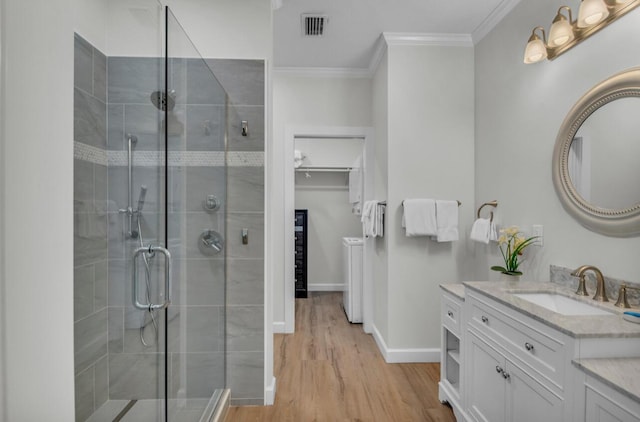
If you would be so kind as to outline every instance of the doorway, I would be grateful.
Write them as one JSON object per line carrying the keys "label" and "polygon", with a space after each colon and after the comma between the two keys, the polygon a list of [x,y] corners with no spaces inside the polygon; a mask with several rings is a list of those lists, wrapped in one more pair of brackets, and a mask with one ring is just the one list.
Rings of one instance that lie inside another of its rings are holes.
{"label": "doorway", "polygon": [[[291,159],[285,159],[284,200],[284,208],[285,222],[284,227],[285,251],[292,251],[284,254],[284,301],[285,333],[293,333],[295,329],[295,284],[294,265],[295,235],[294,231],[296,166],[294,161],[296,140],[311,139],[324,139],[328,140],[347,139],[360,139],[362,143],[362,172],[363,186],[361,203],[374,198],[374,176],[373,167],[375,152],[373,129],[368,127],[287,127],[285,131],[285,157],[291,157]],[[372,239],[364,242],[363,277],[363,328],[366,333],[371,332],[373,298],[371,284],[371,268]]]}

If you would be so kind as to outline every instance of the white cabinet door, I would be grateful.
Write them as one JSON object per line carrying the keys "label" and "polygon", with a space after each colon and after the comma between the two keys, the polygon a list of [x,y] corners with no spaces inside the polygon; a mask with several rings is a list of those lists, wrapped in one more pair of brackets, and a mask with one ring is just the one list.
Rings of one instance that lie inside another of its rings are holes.
{"label": "white cabinet door", "polygon": [[607,388],[600,391],[590,388],[586,388],[586,422],[640,422],[640,415],[632,413],[632,409],[627,410],[616,398],[616,394],[612,390]]}
{"label": "white cabinet door", "polygon": [[469,331],[468,339],[469,343],[468,368],[468,410],[472,418],[478,422],[505,422],[505,389],[506,383],[501,371],[505,368],[505,358],[497,351]]}
{"label": "white cabinet door", "polygon": [[527,422],[562,422],[563,412],[563,400],[557,396],[509,360],[507,360],[505,371],[507,377],[506,398],[506,420],[510,421]]}

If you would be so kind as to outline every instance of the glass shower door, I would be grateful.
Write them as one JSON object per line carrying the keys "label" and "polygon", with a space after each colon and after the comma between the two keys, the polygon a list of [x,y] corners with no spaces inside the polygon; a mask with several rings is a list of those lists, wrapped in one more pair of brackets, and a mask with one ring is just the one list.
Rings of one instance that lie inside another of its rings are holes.
{"label": "glass shower door", "polygon": [[225,158],[227,115],[226,111],[227,95],[174,16],[167,7],[166,46],[167,86],[166,114],[164,122],[167,156],[167,245],[173,256],[173,289],[172,302],[167,311],[167,347],[168,371],[167,392],[169,421],[198,420],[203,413],[213,411],[220,393],[225,386],[225,304],[226,175],[226,162]]}
{"label": "glass shower door", "polygon": [[225,343],[226,209],[227,197],[226,157],[227,95],[170,11],[155,0],[115,0],[108,2],[109,38],[113,50],[108,56],[79,35],[75,35],[74,180],[74,334],[76,421],[197,421],[213,412],[225,383]]}

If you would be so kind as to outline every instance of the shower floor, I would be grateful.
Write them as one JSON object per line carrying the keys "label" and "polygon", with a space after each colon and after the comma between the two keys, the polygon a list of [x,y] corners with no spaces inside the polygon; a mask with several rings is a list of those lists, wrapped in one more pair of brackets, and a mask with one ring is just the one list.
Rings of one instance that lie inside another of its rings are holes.
{"label": "shower floor", "polygon": [[[119,418],[118,417],[131,402],[128,400],[109,400],[91,415],[86,422],[134,422],[151,421],[155,422],[160,419],[156,416],[163,413],[162,408],[163,404],[161,400],[139,400],[134,403],[126,413]],[[203,418],[206,409],[211,400],[209,399],[191,399],[181,401],[181,407],[176,399],[169,402],[169,422],[199,422],[202,420],[209,420]]]}

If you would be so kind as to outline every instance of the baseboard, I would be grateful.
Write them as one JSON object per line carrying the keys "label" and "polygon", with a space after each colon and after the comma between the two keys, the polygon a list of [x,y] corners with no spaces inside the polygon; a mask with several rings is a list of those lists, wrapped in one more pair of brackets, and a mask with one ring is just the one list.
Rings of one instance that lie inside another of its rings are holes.
{"label": "baseboard", "polygon": [[374,323],[372,325],[372,334],[381,353],[387,363],[427,363],[440,362],[441,352],[439,348],[425,349],[411,348],[413,349],[393,349],[389,348]]}
{"label": "baseboard", "polygon": [[286,323],[283,321],[274,321],[273,324],[273,332],[274,334],[278,333],[283,334],[283,333],[287,333],[286,328]]}
{"label": "baseboard", "polygon": [[274,404],[276,391],[276,378],[272,377],[271,383],[265,389],[265,400],[264,405],[265,405],[269,406]]}
{"label": "baseboard", "polygon": [[308,284],[307,288],[309,292],[310,291],[344,291],[344,284],[342,283],[315,283],[313,284]]}

